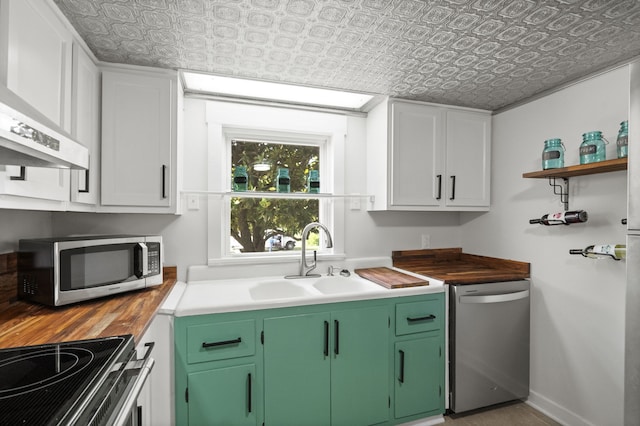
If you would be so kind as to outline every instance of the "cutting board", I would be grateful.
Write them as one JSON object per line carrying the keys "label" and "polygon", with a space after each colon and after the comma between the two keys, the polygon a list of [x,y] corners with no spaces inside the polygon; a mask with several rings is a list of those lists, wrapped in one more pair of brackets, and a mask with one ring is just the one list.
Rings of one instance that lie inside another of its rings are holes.
{"label": "cutting board", "polygon": [[355,273],[362,277],[385,287],[389,289],[422,286],[429,285],[428,281],[397,271],[384,267],[377,267],[373,268],[369,268],[355,269]]}

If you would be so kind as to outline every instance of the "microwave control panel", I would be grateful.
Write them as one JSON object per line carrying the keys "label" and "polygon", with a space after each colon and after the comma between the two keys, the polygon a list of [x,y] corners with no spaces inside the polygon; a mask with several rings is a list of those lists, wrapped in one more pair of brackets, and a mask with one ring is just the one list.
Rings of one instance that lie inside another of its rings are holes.
{"label": "microwave control panel", "polygon": [[148,242],[146,244],[148,248],[148,275],[155,275],[160,274],[161,262],[161,254],[160,243]]}

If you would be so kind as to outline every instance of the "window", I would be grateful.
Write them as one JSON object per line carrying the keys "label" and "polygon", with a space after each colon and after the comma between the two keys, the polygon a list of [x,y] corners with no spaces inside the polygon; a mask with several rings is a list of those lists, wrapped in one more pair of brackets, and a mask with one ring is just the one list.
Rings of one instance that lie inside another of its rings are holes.
{"label": "window", "polygon": [[360,111],[375,97],[368,94],[342,91],[272,82],[215,75],[183,71],[182,73],[185,91],[189,92],[204,93],[248,99],[257,99],[303,105],[312,105]]}
{"label": "window", "polygon": [[[276,193],[284,197],[289,193],[300,194],[315,192],[318,181],[310,178],[319,176],[320,164],[320,146],[312,144],[281,143],[275,142],[231,139],[230,143],[231,147],[231,174],[233,189],[239,196],[230,198],[230,253],[246,253],[273,252],[300,250],[301,231],[306,224],[320,220],[319,207],[320,199],[303,199],[241,197],[245,191],[251,192]],[[312,234],[307,246],[318,246],[318,235]]]}
{"label": "window", "polygon": [[[222,195],[208,197],[208,264],[215,265],[242,262],[252,263],[299,262],[301,245],[300,236],[303,226],[312,221],[318,221],[330,229],[333,239],[333,249],[326,249],[324,242],[324,233],[313,232],[307,243],[308,250],[317,248],[319,258],[344,259],[344,198],[335,194],[344,194],[344,147],[347,130],[347,116],[338,114],[218,101],[206,101],[206,117],[208,133],[208,192]],[[278,167],[288,167],[290,175],[290,193],[277,192],[275,179]],[[238,166],[244,167],[247,174],[246,191],[233,191],[233,176]],[[310,170],[319,170],[320,194],[308,194],[307,180]],[[303,159],[293,163],[294,154],[272,155],[277,150],[284,152],[288,150],[312,150]],[[245,233],[255,232],[250,239],[237,234],[242,225]]]}

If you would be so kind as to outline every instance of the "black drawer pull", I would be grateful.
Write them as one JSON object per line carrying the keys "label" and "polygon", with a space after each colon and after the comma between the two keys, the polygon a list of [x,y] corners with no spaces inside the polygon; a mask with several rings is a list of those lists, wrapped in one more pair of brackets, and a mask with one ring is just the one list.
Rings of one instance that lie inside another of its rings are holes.
{"label": "black drawer pull", "polygon": [[326,358],[329,354],[329,323],[328,321],[324,321],[324,349],[323,353]]}
{"label": "black drawer pull", "polygon": [[436,316],[432,314],[429,315],[421,317],[414,317],[416,318],[411,317],[407,317],[407,320],[409,323],[421,321],[432,320],[436,318]]}
{"label": "black drawer pull", "polygon": [[247,379],[247,411],[248,413],[252,413],[252,376],[249,372]]}
{"label": "black drawer pull", "polygon": [[236,344],[241,343],[242,341],[241,336],[236,339],[223,341],[215,342],[203,342],[202,344],[202,348],[208,348],[222,346]]}
{"label": "black drawer pull", "polygon": [[340,342],[339,335],[339,330],[340,324],[339,326],[339,321],[335,320],[334,321],[334,329],[335,337],[334,335],[335,340],[334,349],[334,353],[335,355],[339,355],[339,340]]}

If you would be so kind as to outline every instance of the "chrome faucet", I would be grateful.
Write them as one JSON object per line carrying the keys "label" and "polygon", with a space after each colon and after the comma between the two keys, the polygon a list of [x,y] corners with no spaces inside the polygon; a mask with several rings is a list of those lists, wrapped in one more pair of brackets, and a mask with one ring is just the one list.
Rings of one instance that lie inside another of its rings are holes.
{"label": "chrome faucet", "polygon": [[305,226],[302,232],[302,238],[301,259],[299,273],[298,275],[289,275],[284,278],[296,278],[317,277],[321,274],[310,274],[316,267],[317,260],[316,258],[317,254],[315,249],[313,255],[313,263],[309,265],[307,262],[306,251],[306,243],[309,234],[312,229],[317,227],[322,229],[325,233],[327,239],[326,243],[326,247],[329,248],[333,247],[332,237],[327,227],[319,222],[312,222]]}

